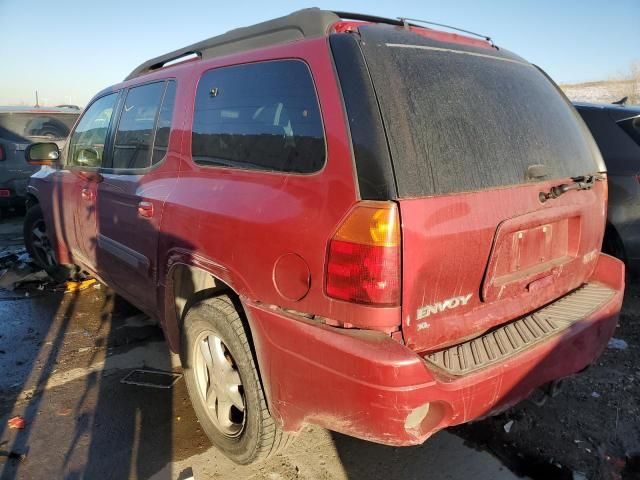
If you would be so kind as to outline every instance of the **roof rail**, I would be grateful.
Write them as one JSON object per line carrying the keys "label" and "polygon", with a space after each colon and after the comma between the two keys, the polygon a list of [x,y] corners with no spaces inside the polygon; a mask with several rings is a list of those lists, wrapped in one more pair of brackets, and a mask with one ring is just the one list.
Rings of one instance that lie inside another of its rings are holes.
{"label": "roof rail", "polygon": [[449,29],[458,31],[478,37],[483,39],[490,43],[492,47],[496,47],[491,37],[460,28],[448,25],[425,20],[415,19],[414,18],[398,17],[399,22],[400,20],[405,25],[415,25],[407,22],[411,21],[418,22],[425,24],[437,26],[442,27]]}
{"label": "roof rail", "polygon": [[169,63],[177,61],[194,55],[201,59],[206,59],[303,39],[323,36],[327,34],[330,27],[341,19],[387,24],[399,26],[412,26],[419,27],[421,26],[407,21],[411,20],[441,26],[458,30],[484,38],[492,43],[489,37],[453,27],[425,21],[405,18],[394,19],[370,15],[338,11],[329,11],[316,8],[308,8],[297,11],[285,16],[246,27],[238,28],[222,34],[151,59],[141,64],[126,77],[125,81],[161,68]]}
{"label": "roof rail", "polygon": [[[340,19],[349,20],[353,20],[367,22],[378,23],[382,23],[400,26],[406,25],[399,19],[393,19],[389,18],[370,15],[348,12],[336,11],[332,13],[335,13]],[[412,24],[412,26],[418,26],[416,25]]]}
{"label": "roof rail", "polygon": [[293,12],[292,14],[250,26],[235,29],[228,32],[151,59],[141,64],[126,77],[125,81],[161,68],[168,63],[194,54],[203,59],[216,57],[253,49],[307,38],[323,36],[328,32],[329,27],[341,19],[336,13],[316,8],[310,8]]}

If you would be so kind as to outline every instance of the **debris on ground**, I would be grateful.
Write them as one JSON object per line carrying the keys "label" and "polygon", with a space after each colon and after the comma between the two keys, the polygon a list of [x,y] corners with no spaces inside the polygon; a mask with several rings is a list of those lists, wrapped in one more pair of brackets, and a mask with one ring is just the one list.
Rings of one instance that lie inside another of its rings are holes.
{"label": "debris on ground", "polygon": [[608,348],[613,349],[621,350],[625,350],[629,347],[626,341],[622,339],[616,338],[611,338],[608,344]]}
{"label": "debris on ground", "polygon": [[75,292],[82,291],[97,283],[96,279],[91,278],[83,281],[69,281],[65,282],[65,289],[64,293],[71,293]]}
{"label": "debris on ground", "polygon": [[19,286],[23,284],[37,282],[41,284],[50,281],[49,275],[35,264],[30,256],[24,247],[14,246],[4,247],[0,252],[0,288],[12,291]]}
{"label": "debris on ground", "polygon": [[130,372],[124,377],[121,379],[120,383],[148,387],[165,389],[173,387],[177,381],[181,379],[183,374],[167,371],[140,369],[135,369]]}
{"label": "debris on ground", "polygon": [[510,420],[503,426],[504,430],[506,433],[510,433],[512,427],[514,423],[514,421],[512,420]]}
{"label": "debris on ground", "polygon": [[18,286],[25,283],[34,282],[43,282],[49,279],[48,274],[43,270],[35,271],[28,265],[24,264],[16,268],[7,269],[0,273],[0,288],[3,288],[12,291]]}
{"label": "debris on ground", "polygon": [[5,456],[10,460],[12,460],[22,462],[26,460],[26,454],[24,453],[20,453],[15,451],[11,451],[7,452],[7,451],[0,450],[0,457]]}
{"label": "debris on ground", "polygon": [[13,417],[8,421],[8,425],[10,429],[24,429],[26,425],[26,421],[23,417],[18,415]]}
{"label": "debris on ground", "polygon": [[192,467],[187,467],[181,472],[177,478],[177,480],[195,480],[193,472]]}

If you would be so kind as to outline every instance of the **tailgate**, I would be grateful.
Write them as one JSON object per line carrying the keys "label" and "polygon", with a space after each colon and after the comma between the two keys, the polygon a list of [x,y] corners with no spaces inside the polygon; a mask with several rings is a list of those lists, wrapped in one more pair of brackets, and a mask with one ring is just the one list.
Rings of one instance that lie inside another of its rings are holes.
{"label": "tailgate", "polygon": [[594,271],[602,240],[605,220],[606,182],[598,181],[592,190],[573,191],[543,204],[538,201],[538,194],[563,181],[557,181],[448,196],[399,200],[403,233],[403,290],[402,295],[403,335],[408,346],[416,350],[435,350],[475,336],[493,327],[525,314],[550,302],[584,284]]}

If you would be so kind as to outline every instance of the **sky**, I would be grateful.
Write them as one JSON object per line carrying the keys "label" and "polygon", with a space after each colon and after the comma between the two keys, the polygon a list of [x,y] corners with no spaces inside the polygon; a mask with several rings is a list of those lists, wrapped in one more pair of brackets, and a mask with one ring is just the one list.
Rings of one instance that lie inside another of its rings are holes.
{"label": "sky", "polygon": [[627,73],[632,62],[640,62],[640,0],[460,0],[438,1],[434,0],[388,1],[337,0],[308,2],[275,0],[260,0],[227,2],[219,0],[184,0],[180,2],[161,0],[96,1],[90,0],[0,0],[0,105],[33,105],[37,89],[41,106],[68,103],[84,106],[94,94],[108,86],[119,82],[139,64],[150,58],[241,26],[245,26],[287,14],[295,10],[313,6],[336,10],[365,13],[394,18],[399,16],[422,19],[452,25],[491,36],[498,45],[513,51],[544,69],[557,83],[574,83],[607,79]]}

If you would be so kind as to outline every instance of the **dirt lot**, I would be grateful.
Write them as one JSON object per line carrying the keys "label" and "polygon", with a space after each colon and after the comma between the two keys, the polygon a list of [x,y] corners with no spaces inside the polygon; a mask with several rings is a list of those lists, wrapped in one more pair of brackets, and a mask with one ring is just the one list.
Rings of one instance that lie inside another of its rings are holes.
{"label": "dirt lot", "polygon": [[[179,359],[168,351],[158,327],[103,286],[66,294],[48,286],[40,291],[37,283],[12,292],[0,290],[0,478],[38,479],[59,478],[126,478],[185,479],[193,472],[195,478],[314,479],[513,479],[517,474],[536,479],[640,479],[638,460],[640,449],[640,285],[629,287],[616,338],[627,342],[624,349],[609,348],[595,366],[567,382],[562,393],[541,407],[524,403],[499,416],[437,434],[422,446],[409,448],[384,447],[311,427],[300,434],[289,450],[259,467],[238,467],[219,454],[200,430],[181,379],[169,390],[121,383],[130,371],[141,368],[180,373]],[[20,218],[0,223],[0,248],[20,243]],[[8,429],[8,419],[20,414],[27,422],[23,429]]]}
{"label": "dirt lot", "polygon": [[[560,394],[540,407],[525,402],[502,415],[476,423],[456,428],[453,432],[484,448],[488,448],[514,470],[541,479],[573,479],[573,472],[581,472],[590,479],[640,478],[640,285],[633,283],[627,289],[621,317],[614,338],[624,340],[625,349],[608,348],[598,362],[586,371],[568,380]],[[509,433],[503,427],[513,420]]]}

